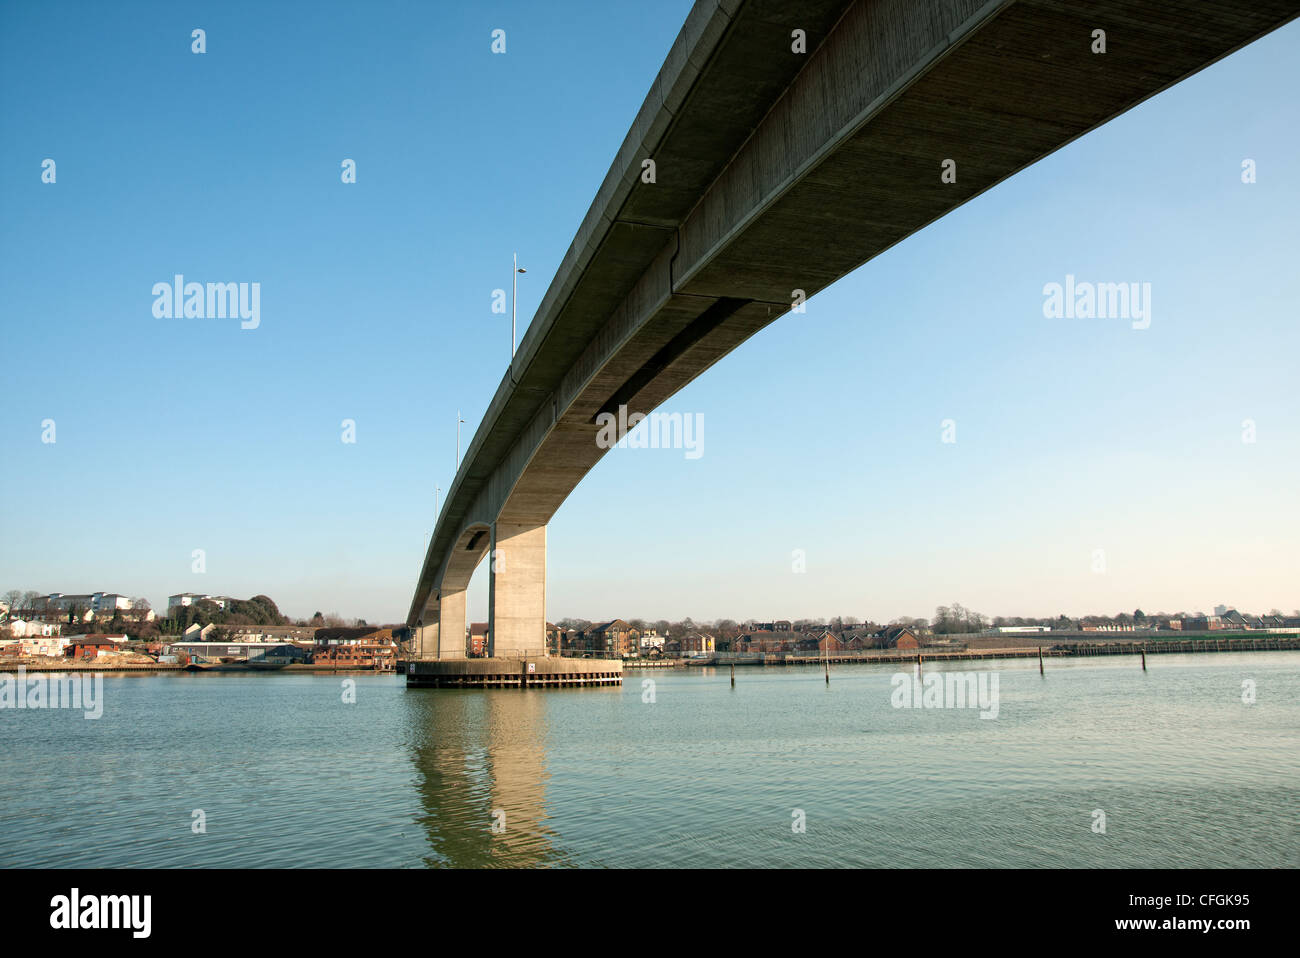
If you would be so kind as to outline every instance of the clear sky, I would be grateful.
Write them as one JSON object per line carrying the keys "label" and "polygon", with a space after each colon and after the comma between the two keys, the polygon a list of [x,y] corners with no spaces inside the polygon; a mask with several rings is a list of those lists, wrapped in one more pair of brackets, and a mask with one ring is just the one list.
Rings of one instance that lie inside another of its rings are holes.
{"label": "clear sky", "polygon": [[[530,319],[691,5],[685,0],[644,3],[6,3],[0,6],[0,298],[5,380],[0,418],[0,590],[117,591],[163,604],[169,593],[269,594],[292,616],[322,611],[386,622],[404,619],[433,522],[434,488],[453,479],[458,408],[467,445],[506,368],[510,317],[491,313],[492,289],[509,286],[512,252],[528,270],[519,287],[520,328]],[[1300,387],[1297,380],[1300,192],[1300,24],[1289,25],[1072,144],[885,253],[752,339],[661,408],[704,416],[704,455],[688,461],[681,450],[612,450],[549,524],[548,618],[928,616],[952,600],[990,615],[1205,610],[1220,602],[1256,611],[1300,607]],[[156,319],[152,286],[179,273],[196,282],[260,282],[260,326],[242,330],[237,319]],[[1151,283],[1151,324],[1044,317],[1043,286],[1082,280]],[[470,618],[486,619],[486,565],[472,585]],[[490,52],[492,29],[506,29],[507,53]],[[192,29],[205,29],[207,53],[191,53]],[[356,160],[357,183],[341,183],[342,160]],[[1256,161],[1257,183],[1241,182],[1243,159]],[[56,160],[56,183],[41,182],[44,159]],[[354,420],[356,443],[342,442],[343,419]],[[193,550],[205,550],[206,572],[193,573]],[[954,420],[956,442],[942,442],[943,420]]]}

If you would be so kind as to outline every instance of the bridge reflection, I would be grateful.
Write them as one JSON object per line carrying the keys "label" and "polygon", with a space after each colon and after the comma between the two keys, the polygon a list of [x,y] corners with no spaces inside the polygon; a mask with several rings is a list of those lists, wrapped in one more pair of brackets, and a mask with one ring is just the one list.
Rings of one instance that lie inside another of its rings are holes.
{"label": "bridge reflection", "polygon": [[549,773],[546,766],[547,712],[549,696],[512,689],[495,690],[430,690],[404,696],[412,737],[412,755],[422,811],[418,822],[427,835],[429,853],[424,860],[430,867],[534,867],[566,864],[565,857],[553,848],[553,834],[546,824],[545,795]]}

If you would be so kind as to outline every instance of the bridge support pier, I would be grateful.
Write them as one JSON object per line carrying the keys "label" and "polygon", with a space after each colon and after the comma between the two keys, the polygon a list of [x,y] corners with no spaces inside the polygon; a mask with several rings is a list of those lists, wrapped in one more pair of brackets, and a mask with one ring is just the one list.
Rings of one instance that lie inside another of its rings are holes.
{"label": "bridge support pier", "polygon": [[440,595],[438,624],[436,628],[437,644],[437,659],[466,659],[466,592],[462,590],[457,592],[444,592]]}
{"label": "bridge support pier", "polygon": [[[438,653],[439,629],[439,624],[436,618],[431,624],[420,624],[417,633],[417,640],[415,650],[417,657],[424,659],[436,658]],[[438,615],[435,609],[434,616]]]}
{"label": "bridge support pier", "polygon": [[546,580],[546,525],[516,523],[497,521],[491,528],[489,622],[489,655],[516,658],[541,658],[546,656],[545,630],[546,626],[545,596]]}

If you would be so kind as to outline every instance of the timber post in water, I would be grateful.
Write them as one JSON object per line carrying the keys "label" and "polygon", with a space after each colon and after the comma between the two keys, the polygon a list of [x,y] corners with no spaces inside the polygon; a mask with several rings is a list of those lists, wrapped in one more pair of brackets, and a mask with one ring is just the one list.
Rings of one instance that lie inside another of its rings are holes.
{"label": "timber post in water", "polygon": [[1046,674],[1044,672],[1043,656],[1041,644],[1038,647],[1038,654],[1040,669],[1040,675]]}

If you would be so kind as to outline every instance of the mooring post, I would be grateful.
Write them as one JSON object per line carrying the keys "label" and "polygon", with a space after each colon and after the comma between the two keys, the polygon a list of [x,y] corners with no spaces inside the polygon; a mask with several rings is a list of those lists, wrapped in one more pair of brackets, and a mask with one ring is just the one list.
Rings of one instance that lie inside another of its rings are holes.
{"label": "mooring post", "polygon": [[732,688],[736,687],[735,686],[735,666],[733,661],[730,666],[730,683]]}
{"label": "mooring post", "polygon": [[825,664],[825,680],[827,687],[829,684],[829,666],[828,661]]}
{"label": "mooring post", "polygon": [[1038,654],[1040,669],[1040,675],[1044,675],[1044,668],[1042,648],[1040,643],[1038,647]]}
{"label": "mooring post", "polygon": [[1145,672],[1147,669],[1146,665],[1145,646],[1142,647],[1141,654],[1142,670]]}

